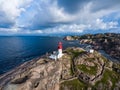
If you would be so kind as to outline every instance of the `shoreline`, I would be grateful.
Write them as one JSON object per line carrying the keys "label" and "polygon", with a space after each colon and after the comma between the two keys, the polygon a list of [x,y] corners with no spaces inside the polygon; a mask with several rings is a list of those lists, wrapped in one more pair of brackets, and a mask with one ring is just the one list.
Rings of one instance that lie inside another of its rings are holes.
{"label": "shoreline", "polygon": [[107,54],[110,56],[114,59],[115,59],[120,62],[120,39],[119,39],[120,37],[120,33],[106,33],[102,34],[101,33],[97,34],[87,34],[79,36],[67,36],[63,38],[67,41],[70,41],[75,40],[79,41],[80,44],[87,44],[92,45],[94,49],[99,51],[100,50],[104,50],[106,53]]}
{"label": "shoreline", "polygon": [[[101,80],[106,72],[106,70],[109,70],[109,72],[114,72],[112,71],[117,69],[117,70],[116,73],[111,73],[111,74],[118,75],[117,73],[119,73],[119,68],[113,67],[114,62],[111,61],[105,58],[99,52],[95,51],[93,52],[95,53],[90,53],[86,51],[82,48],[76,47],[70,47],[63,51],[63,53],[64,55],[56,61],[47,57],[49,57],[49,54],[41,56],[41,57],[34,59],[31,60],[24,63],[10,71],[0,76],[0,90],[23,90],[24,87],[24,90],[35,90],[33,89],[37,88],[37,90],[59,90],[60,87],[64,88],[63,90],[65,90],[64,83],[66,86],[66,82],[68,82],[72,83],[72,81],[76,80],[79,82],[77,83],[90,84],[92,88],[92,86],[94,86],[97,81]],[[84,66],[85,64],[86,69],[83,69],[80,67]],[[116,65],[119,65],[117,62]],[[87,72],[85,71],[83,70],[87,70]],[[69,88],[68,86],[67,88]]]}

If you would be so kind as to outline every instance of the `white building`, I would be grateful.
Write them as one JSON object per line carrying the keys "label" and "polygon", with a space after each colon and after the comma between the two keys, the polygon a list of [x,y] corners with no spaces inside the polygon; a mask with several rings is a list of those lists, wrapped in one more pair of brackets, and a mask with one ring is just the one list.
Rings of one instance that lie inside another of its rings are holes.
{"label": "white building", "polygon": [[53,54],[50,55],[49,58],[56,60],[62,57],[63,56],[62,49],[62,44],[63,43],[59,42],[58,47],[58,51],[54,51]]}
{"label": "white building", "polygon": [[90,53],[94,53],[94,48],[93,50],[91,45],[87,45],[89,46],[86,46],[85,50]]}
{"label": "white building", "polygon": [[95,50],[91,49],[90,48],[89,53],[94,53],[94,51]]}

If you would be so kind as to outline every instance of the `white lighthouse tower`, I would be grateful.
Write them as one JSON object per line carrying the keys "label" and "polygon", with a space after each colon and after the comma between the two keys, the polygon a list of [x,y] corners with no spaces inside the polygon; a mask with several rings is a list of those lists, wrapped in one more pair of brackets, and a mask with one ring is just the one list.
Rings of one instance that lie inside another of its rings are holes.
{"label": "white lighthouse tower", "polygon": [[58,45],[58,51],[53,51],[55,52],[48,57],[55,60],[56,60],[62,57],[63,56],[62,49],[62,42],[59,42]]}
{"label": "white lighthouse tower", "polygon": [[63,53],[62,55],[62,44],[63,43],[59,42],[58,47],[58,58],[62,57]]}

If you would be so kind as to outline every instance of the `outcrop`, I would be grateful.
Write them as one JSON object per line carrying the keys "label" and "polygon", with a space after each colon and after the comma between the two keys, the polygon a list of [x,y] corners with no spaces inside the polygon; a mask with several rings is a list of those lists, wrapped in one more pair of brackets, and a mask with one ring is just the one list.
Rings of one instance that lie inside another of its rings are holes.
{"label": "outcrop", "polygon": [[88,34],[80,36],[72,36],[72,40],[79,40],[81,44],[89,44],[94,46],[94,49],[99,50],[103,50],[113,58],[118,59],[116,60],[120,61],[120,34],[118,33],[119,34],[113,33],[106,33],[104,34],[95,34],[91,35],[93,34]]}
{"label": "outcrop", "polygon": [[71,36],[67,36],[63,38],[65,39],[64,40],[70,41],[75,39]]}
{"label": "outcrop", "polygon": [[64,54],[62,58],[61,58],[56,61],[53,60],[48,58],[48,55],[46,55],[24,63],[13,70],[0,76],[0,90],[93,90],[91,89],[100,90],[119,90],[120,88],[120,65],[119,63],[115,63],[109,60],[96,51],[93,53],[89,53],[84,50],[84,49],[77,47],[72,47],[65,50],[64,49]]}
{"label": "outcrop", "polygon": [[11,71],[0,77],[0,84],[1,90],[59,90],[59,81],[61,73],[62,67],[61,63],[59,62],[61,61],[55,62],[54,62],[45,57],[46,58],[41,58],[37,60],[30,61],[23,64],[19,67],[12,71]]}

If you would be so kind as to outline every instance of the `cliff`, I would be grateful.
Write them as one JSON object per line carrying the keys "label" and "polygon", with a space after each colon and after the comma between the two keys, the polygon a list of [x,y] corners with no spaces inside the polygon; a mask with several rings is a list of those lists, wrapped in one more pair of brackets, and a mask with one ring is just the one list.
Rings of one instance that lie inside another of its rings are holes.
{"label": "cliff", "polygon": [[108,89],[109,90],[113,89],[118,90],[120,89],[120,75],[119,77],[120,71],[120,64],[116,63],[114,63],[108,60],[99,53],[96,51],[92,54],[87,52],[83,49],[81,48],[73,47],[71,48],[66,48],[68,49],[64,50],[64,53],[63,57],[56,61],[49,59],[47,55],[40,58],[38,58],[34,60],[26,62],[20,66],[9,72],[1,76],[0,77],[0,90],[82,90],[80,89],[86,90],[88,89],[89,90],[93,89],[100,90]]}

